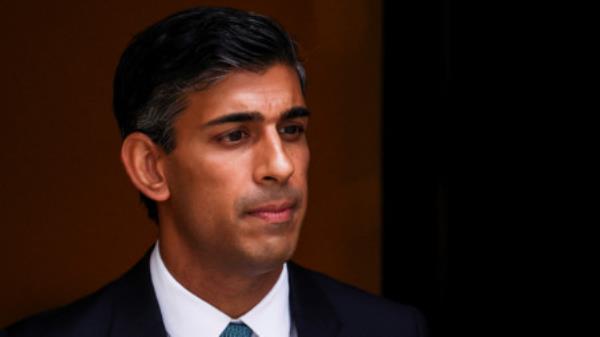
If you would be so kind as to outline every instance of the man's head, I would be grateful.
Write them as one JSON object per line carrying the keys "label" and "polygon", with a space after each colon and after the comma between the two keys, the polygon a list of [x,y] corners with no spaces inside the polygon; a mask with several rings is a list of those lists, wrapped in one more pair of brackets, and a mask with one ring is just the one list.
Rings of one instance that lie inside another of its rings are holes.
{"label": "man's head", "polygon": [[[278,23],[267,17],[230,8],[195,8],[174,14],[151,26],[136,36],[124,52],[117,68],[114,80],[113,109],[123,139],[131,133],[138,131],[147,135],[167,153],[173,150],[176,145],[174,139],[173,122],[186,105],[186,94],[208,88],[227,74],[237,70],[262,71],[276,63],[285,63],[296,70],[303,92],[306,84],[305,71],[297,56],[295,43]],[[157,222],[158,218],[156,203],[142,194],[142,199],[148,210],[149,217]]]}
{"label": "man's head", "polygon": [[297,58],[294,43],[279,25],[265,17],[232,9],[198,8],[175,14],[152,26],[137,36],[122,56],[114,81],[114,108],[123,139],[121,159],[133,183],[143,195],[151,217],[160,224],[161,240],[169,240],[207,258],[218,256],[221,264],[262,267],[276,264],[289,258],[294,250],[307,203],[307,176],[310,155],[305,133],[308,123],[308,115],[303,96],[305,80],[304,70]]}

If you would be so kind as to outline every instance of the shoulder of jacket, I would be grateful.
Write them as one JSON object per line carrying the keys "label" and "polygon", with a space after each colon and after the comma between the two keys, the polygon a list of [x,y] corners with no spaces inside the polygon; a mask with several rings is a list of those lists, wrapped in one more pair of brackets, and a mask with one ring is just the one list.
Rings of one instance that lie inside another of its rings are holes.
{"label": "shoulder of jacket", "polygon": [[[28,336],[45,337],[67,337],[100,336],[105,335],[109,325],[110,317],[114,299],[118,297],[118,283],[113,281],[92,293],[65,305],[52,309],[40,312],[16,322],[9,326],[5,330],[5,336],[0,333],[0,337],[24,337]],[[83,336],[82,331],[91,331]]]}
{"label": "shoulder of jacket", "polygon": [[335,279],[323,273],[305,268],[292,262],[291,267],[296,273],[300,273],[309,278],[322,290],[338,316],[345,324],[357,332],[363,329],[375,329],[370,330],[372,334],[377,335],[376,330],[389,331],[393,326],[402,331],[413,331],[415,336],[427,336],[425,319],[422,313],[415,307],[390,300],[364,290],[344,282]]}

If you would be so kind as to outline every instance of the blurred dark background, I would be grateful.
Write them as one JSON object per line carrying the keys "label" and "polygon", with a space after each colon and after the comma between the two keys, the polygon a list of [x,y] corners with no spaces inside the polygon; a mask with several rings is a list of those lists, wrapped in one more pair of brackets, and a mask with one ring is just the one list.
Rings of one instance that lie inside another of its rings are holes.
{"label": "blurred dark background", "polygon": [[455,130],[447,123],[453,119],[450,107],[451,83],[453,72],[452,14],[449,0],[405,2],[383,1],[383,71],[382,186],[383,200],[382,207],[383,219],[382,242],[382,287],[383,295],[401,302],[413,304],[425,313],[432,336],[449,336],[447,329],[449,309],[448,305],[449,249],[448,197],[449,191],[449,155],[452,148],[451,135]]}
{"label": "blurred dark background", "polygon": [[427,314],[433,336],[557,335],[598,336],[599,296],[597,269],[600,253],[598,229],[598,124],[596,118],[595,74],[590,73],[597,63],[591,52],[593,36],[589,9],[559,4],[472,2],[440,0],[431,2],[405,2],[383,1],[383,173],[382,290],[384,295],[403,302],[413,303]]}

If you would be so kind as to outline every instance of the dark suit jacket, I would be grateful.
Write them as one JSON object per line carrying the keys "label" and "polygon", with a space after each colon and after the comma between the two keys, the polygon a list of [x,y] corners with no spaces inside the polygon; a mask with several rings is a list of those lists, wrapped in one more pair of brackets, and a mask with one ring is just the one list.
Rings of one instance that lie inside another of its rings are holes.
{"label": "dark suit jacket", "polygon": [[[389,337],[398,336],[409,337],[425,335],[424,321],[420,313],[414,308],[402,305],[380,298],[348,285],[343,284],[319,273],[308,270],[290,261],[288,265],[291,315],[298,333],[298,337],[359,337]],[[150,250],[139,263],[124,275],[98,291],[74,303],[52,311],[42,313],[12,325],[6,329],[5,336],[0,330],[0,337],[20,337],[24,336],[61,337],[167,337],[151,280],[149,266]]]}

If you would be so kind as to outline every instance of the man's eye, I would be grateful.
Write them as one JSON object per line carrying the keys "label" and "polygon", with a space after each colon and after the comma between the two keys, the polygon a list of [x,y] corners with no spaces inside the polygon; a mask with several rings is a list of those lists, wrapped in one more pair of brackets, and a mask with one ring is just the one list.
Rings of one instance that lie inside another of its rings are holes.
{"label": "man's eye", "polygon": [[293,135],[297,135],[302,134],[305,130],[303,126],[299,125],[291,125],[281,128],[281,132],[285,134]]}
{"label": "man's eye", "polygon": [[233,143],[237,142],[244,138],[248,136],[246,132],[242,130],[236,130],[238,131],[231,132],[219,137],[219,141],[223,141]]}

